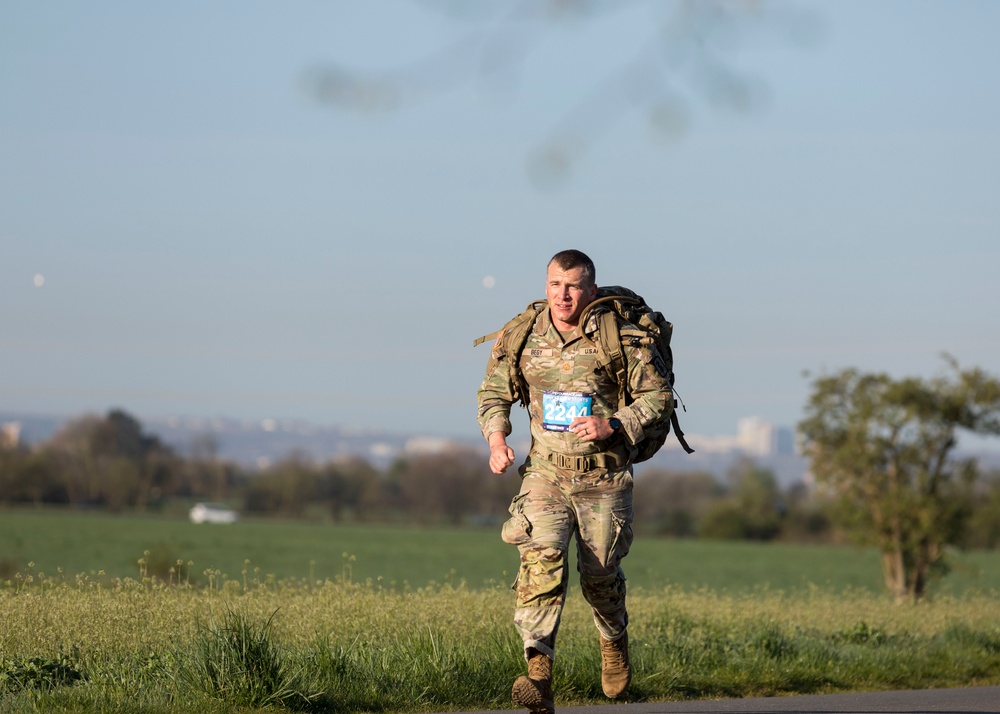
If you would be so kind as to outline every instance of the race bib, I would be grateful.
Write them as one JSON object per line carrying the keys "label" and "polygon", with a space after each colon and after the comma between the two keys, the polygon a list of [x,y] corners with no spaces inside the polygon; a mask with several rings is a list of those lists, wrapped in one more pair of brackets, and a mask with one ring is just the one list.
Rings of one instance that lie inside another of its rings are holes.
{"label": "race bib", "polygon": [[554,391],[544,391],[543,396],[543,428],[552,431],[567,431],[573,420],[578,417],[591,415],[593,399],[592,395],[576,392]]}

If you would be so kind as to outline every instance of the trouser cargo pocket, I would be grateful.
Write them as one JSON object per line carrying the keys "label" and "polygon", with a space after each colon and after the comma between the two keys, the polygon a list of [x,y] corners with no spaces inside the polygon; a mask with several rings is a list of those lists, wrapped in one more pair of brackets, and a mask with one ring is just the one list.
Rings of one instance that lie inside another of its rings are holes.
{"label": "trouser cargo pocket", "polygon": [[522,545],[531,541],[531,524],[523,512],[524,500],[527,494],[518,494],[512,501],[509,508],[510,518],[503,524],[501,535],[503,541],[512,545]]}

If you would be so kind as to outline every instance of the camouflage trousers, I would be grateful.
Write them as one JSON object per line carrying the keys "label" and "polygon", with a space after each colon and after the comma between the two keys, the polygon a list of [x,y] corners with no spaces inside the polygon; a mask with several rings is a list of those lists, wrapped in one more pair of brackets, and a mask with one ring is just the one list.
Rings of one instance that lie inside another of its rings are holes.
{"label": "camouflage trousers", "polygon": [[582,593],[591,607],[597,628],[606,639],[615,640],[623,634],[628,623],[625,576],[619,564],[629,551],[632,540],[632,501],[633,481],[630,469],[609,473],[600,471],[582,475],[541,468],[527,472],[509,510],[512,517],[503,525],[502,540],[519,547],[520,565],[514,588],[516,595],[514,622],[523,640],[526,658],[529,647],[552,657],[568,584],[568,550],[571,539],[576,536],[577,563]]}

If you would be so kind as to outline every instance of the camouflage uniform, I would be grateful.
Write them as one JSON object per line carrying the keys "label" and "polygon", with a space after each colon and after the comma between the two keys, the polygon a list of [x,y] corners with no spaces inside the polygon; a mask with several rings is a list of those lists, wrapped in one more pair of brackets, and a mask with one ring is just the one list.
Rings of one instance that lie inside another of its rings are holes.
{"label": "camouflage uniform", "polygon": [[[527,657],[529,647],[552,657],[568,580],[567,557],[570,540],[575,533],[582,593],[592,608],[596,626],[605,639],[616,640],[624,634],[628,620],[625,602],[625,577],[620,565],[632,542],[632,475],[628,448],[643,438],[643,427],[668,414],[673,402],[656,347],[626,347],[629,388],[635,402],[618,410],[619,388],[612,375],[598,367],[598,349],[575,330],[565,342],[552,324],[547,309],[538,316],[520,358],[520,367],[529,388],[529,407],[532,448],[520,470],[523,477],[521,489],[510,505],[511,518],[503,525],[502,540],[519,547],[520,565],[516,583],[515,624],[522,637]],[[621,434],[602,441],[581,441],[574,432],[545,429],[542,398],[546,392],[591,394],[591,414],[605,419],[615,416],[622,422]],[[479,391],[479,422],[485,437],[496,431],[511,434],[509,415],[514,395],[507,355],[498,359],[496,350]],[[596,333],[599,312],[607,308],[597,307],[583,326],[588,338]]]}

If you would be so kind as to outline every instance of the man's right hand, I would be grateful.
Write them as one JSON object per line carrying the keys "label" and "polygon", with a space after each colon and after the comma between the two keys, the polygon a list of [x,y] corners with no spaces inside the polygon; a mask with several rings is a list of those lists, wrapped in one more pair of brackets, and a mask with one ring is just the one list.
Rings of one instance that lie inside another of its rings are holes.
{"label": "man's right hand", "polygon": [[[503,474],[514,462],[515,456],[514,450],[506,444],[505,438],[493,438],[492,434],[489,441],[490,447],[490,454],[489,465],[493,473],[499,475]],[[501,432],[494,432],[495,435]]]}

